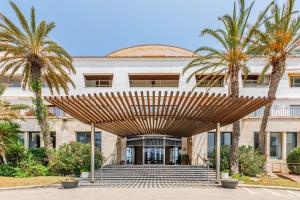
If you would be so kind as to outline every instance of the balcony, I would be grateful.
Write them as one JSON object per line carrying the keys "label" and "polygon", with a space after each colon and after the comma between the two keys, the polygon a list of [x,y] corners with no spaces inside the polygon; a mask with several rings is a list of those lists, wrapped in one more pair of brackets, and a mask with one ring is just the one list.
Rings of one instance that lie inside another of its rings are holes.
{"label": "balcony", "polygon": [[[270,114],[270,116],[277,117],[300,117],[300,107],[295,107],[293,108],[272,108]],[[260,108],[260,109],[254,112],[249,115],[251,117],[262,117],[264,113],[264,108]]]}
{"label": "balcony", "polygon": [[130,73],[129,78],[130,87],[178,87],[179,85],[179,75],[171,74],[150,74],[152,75],[146,74],[131,74]]}
{"label": "balcony", "polygon": [[[48,116],[49,117],[64,117],[68,115],[63,111],[57,107],[54,107],[50,106],[47,108]],[[20,111],[20,114],[23,116],[31,117],[35,116],[34,110],[31,108],[28,109]]]}
{"label": "balcony", "polygon": [[92,74],[88,75],[84,75],[85,82],[85,86],[88,87],[112,87],[113,75],[111,74]]}
{"label": "balcony", "polygon": [[257,88],[257,87],[261,88],[265,88],[269,86],[269,83],[262,83],[258,84],[257,81],[258,80],[243,80],[243,87],[246,88]]}
{"label": "balcony", "polygon": [[178,87],[179,83],[179,81],[177,80],[130,80],[130,87]]}

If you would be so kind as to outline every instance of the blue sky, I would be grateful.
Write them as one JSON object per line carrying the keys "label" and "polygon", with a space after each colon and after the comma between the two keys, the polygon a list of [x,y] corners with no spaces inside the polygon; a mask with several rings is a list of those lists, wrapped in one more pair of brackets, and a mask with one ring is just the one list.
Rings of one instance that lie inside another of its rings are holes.
{"label": "blue sky", "polygon": [[[58,42],[64,47],[73,55],[105,55],[118,49],[130,46],[144,44],[164,44],[177,46],[193,50],[202,45],[216,45],[215,41],[208,38],[199,37],[200,30],[207,27],[214,28],[220,26],[217,17],[227,13],[231,13],[234,0],[14,0],[27,16],[32,5],[37,9],[37,16],[39,20],[44,19],[48,21],[54,21],[57,25],[56,29],[52,32],[51,37]],[[4,13],[16,22],[16,18],[7,0],[1,0],[0,5],[0,12]],[[256,0],[252,16],[253,21],[258,14],[271,0]],[[297,0],[296,8],[300,8],[300,0]],[[280,3],[284,0],[278,0]]]}

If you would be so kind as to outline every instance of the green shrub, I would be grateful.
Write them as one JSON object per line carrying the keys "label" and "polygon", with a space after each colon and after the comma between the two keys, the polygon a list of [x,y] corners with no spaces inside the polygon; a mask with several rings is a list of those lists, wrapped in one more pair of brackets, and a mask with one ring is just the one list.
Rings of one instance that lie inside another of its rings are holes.
{"label": "green shrub", "polygon": [[32,154],[33,158],[41,163],[46,166],[48,165],[48,155],[47,150],[43,147],[39,148],[37,148],[29,150],[30,153]]}
{"label": "green shrub", "polygon": [[300,147],[297,147],[290,151],[290,152],[287,157],[287,161],[289,170],[293,173],[299,175],[300,175]]}
{"label": "green shrub", "polygon": [[11,166],[6,164],[1,164],[0,167],[0,176],[3,176],[14,177],[16,172],[14,167]]}
{"label": "green shrub", "polygon": [[239,164],[239,170],[241,174],[248,176],[252,176],[252,177],[263,172],[263,168],[265,164],[266,161],[264,156],[262,155],[260,151],[251,146],[242,146],[240,147],[239,148],[238,158]]}
{"label": "green shrub", "polygon": [[6,150],[6,155],[8,163],[13,166],[16,167],[18,166],[19,162],[24,159],[27,159],[29,155],[27,150],[25,149],[24,145],[19,142],[15,142],[7,145]]}
{"label": "green shrub", "polygon": [[39,162],[34,159],[32,155],[31,154],[28,158],[21,161],[16,169],[15,177],[28,177],[43,176],[47,176],[49,173],[49,171],[47,167],[43,165]]}
{"label": "green shrub", "polygon": [[[263,172],[263,167],[266,161],[265,162],[265,157],[257,150],[254,147],[250,146],[240,146],[239,149],[238,153],[239,169],[240,173],[249,176],[254,176],[262,172]],[[226,145],[225,145],[221,147],[221,157],[220,170],[223,171],[228,171],[230,167],[230,146]],[[215,156],[215,152],[212,152],[210,156],[211,167],[215,168],[216,166]]]}
{"label": "green shrub", "polygon": [[[222,145],[224,146],[221,146],[220,155],[221,159],[220,166],[220,170],[223,171],[229,170],[229,165],[230,165],[229,163],[230,159],[229,161],[230,155],[230,146],[226,145]],[[209,160],[211,164],[211,167],[215,168],[216,167],[215,152],[214,150],[209,156],[210,158]]]}
{"label": "green shrub", "polygon": [[[73,142],[69,144],[64,144],[60,146],[57,150],[50,155],[49,161],[49,165],[48,165],[52,174],[57,175],[79,175],[81,170],[87,171],[86,170],[90,171],[91,165],[90,166],[91,156],[91,152],[90,150],[91,148],[89,144],[84,144],[76,142]],[[95,168],[98,169],[101,165],[103,158],[102,154],[98,151],[95,151]]]}

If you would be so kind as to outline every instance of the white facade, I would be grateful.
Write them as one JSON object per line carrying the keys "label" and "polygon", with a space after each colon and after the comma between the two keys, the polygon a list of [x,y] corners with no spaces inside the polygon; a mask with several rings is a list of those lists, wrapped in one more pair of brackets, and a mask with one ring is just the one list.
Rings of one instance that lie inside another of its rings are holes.
{"label": "white facade", "polygon": [[[71,76],[76,85],[76,88],[70,88],[70,95],[96,93],[134,91],[191,91],[196,83],[196,79],[192,78],[190,82],[187,82],[187,78],[193,70],[188,70],[184,75],[182,72],[184,67],[193,59],[189,51],[182,49],[173,47],[152,45],[148,45],[121,50],[104,57],[74,57],[73,65],[75,66],[77,73]],[[286,69],[278,88],[276,101],[274,103],[272,113],[267,129],[267,133],[276,132],[283,134],[290,132],[300,133],[300,87],[291,87],[290,77],[299,74],[300,78],[300,57],[288,58]],[[89,131],[90,127],[70,117],[62,116],[64,117],[50,117],[51,131],[56,132],[56,141],[57,145],[76,140],[76,132]],[[179,87],[130,87],[129,75],[179,75]],[[102,131],[101,147],[106,157],[111,156],[112,163],[125,158],[124,147],[118,150],[118,146],[123,140],[112,134]],[[261,113],[252,116],[248,116],[241,120],[241,134],[240,145],[254,145],[254,133],[259,131],[261,119]],[[191,155],[192,163],[198,163],[197,154],[207,156],[207,133],[202,133],[193,137],[191,141],[192,151]],[[24,91],[19,87],[8,87],[3,97],[14,103],[24,103],[31,104],[32,95],[31,91]],[[86,87],[85,80],[85,75],[113,75],[112,87]],[[257,97],[267,95],[268,87],[243,87],[242,74],[240,76],[240,95]],[[28,144],[27,136],[28,132],[39,131],[39,127],[33,117],[26,117],[26,121],[21,122],[22,129],[25,133],[25,140]],[[260,59],[254,59],[247,62],[251,75],[259,75],[266,63]],[[223,87],[214,87],[209,90],[210,93],[227,93],[228,87],[226,83]],[[268,157],[270,162],[284,162],[287,156],[283,155],[277,159],[272,159]],[[204,87],[197,87],[194,92],[204,92],[208,89]],[[46,86],[43,90],[43,95],[47,96],[51,95]],[[286,141],[281,141],[281,151],[285,152]],[[231,131],[231,126],[222,127],[221,131]],[[181,151],[188,151],[188,147],[184,149]],[[300,139],[296,144],[300,143]],[[291,107],[296,108],[291,110]]]}

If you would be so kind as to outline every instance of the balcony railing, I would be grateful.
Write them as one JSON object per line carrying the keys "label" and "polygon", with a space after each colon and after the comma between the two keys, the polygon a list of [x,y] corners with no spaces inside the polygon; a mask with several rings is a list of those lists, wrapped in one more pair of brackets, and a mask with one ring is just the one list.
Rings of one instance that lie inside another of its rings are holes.
{"label": "balcony railing", "polygon": [[[300,107],[298,108],[271,108],[270,116],[281,117],[300,117]],[[262,117],[264,113],[264,108],[260,108],[260,109],[250,114],[249,116],[254,117]]]}
{"label": "balcony railing", "polygon": [[268,87],[269,85],[269,83],[262,83],[258,84],[256,80],[243,80],[243,87],[247,88],[258,87]]}
{"label": "balcony railing", "polygon": [[130,80],[130,87],[178,87],[179,83],[179,81],[177,80]]}
{"label": "balcony railing", "polygon": [[[48,107],[47,110],[48,112],[48,116],[51,117],[65,117],[66,115],[66,113],[60,109],[56,107]],[[35,116],[35,114],[32,108],[28,108],[30,109],[27,109],[20,111],[20,114],[23,116]]]}
{"label": "balcony railing", "polygon": [[86,80],[86,87],[112,87],[112,81],[110,80]]}

